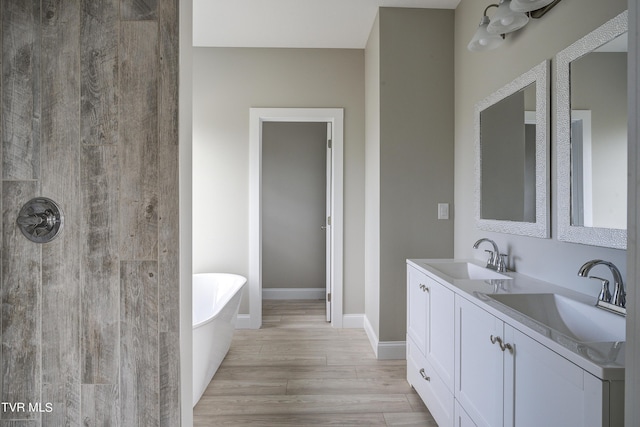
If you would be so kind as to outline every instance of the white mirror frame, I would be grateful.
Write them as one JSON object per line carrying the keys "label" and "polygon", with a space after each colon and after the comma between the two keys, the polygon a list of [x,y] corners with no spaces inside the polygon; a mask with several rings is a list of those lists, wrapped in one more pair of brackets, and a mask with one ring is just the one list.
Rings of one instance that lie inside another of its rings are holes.
{"label": "white mirror frame", "polygon": [[620,249],[627,249],[627,230],[606,228],[574,226],[571,223],[571,180],[570,151],[571,139],[570,66],[571,62],[592,51],[596,48],[626,32],[628,27],[628,15],[625,11],[574,43],[556,55],[556,116],[557,170],[556,174],[558,199],[557,224],[558,240],[568,242]]}
{"label": "white mirror frame", "polygon": [[[549,220],[550,216],[549,189],[549,102],[549,60],[544,61],[475,105],[475,211],[476,225],[480,230],[522,235],[540,238],[550,238]],[[536,83],[536,109],[535,113],[536,129],[536,222],[524,222],[500,220],[482,219],[480,215],[481,211],[481,140],[480,113],[487,108],[505,98],[523,89],[532,83]]]}

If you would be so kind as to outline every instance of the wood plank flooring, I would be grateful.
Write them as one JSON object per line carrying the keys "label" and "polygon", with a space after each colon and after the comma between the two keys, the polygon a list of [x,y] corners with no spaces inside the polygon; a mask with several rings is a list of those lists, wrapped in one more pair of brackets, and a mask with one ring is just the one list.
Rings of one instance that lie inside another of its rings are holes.
{"label": "wood plank flooring", "polygon": [[405,360],[381,361],[376,359],[365,332],[359,329],[333,329],[324,319],[324,301],[263,301],[263,328],[259,330],[237,330],[228,354],[194,411],[194,427],[231,426],[407,426],[438,427],[419,397],[406,381],[406,364]]}

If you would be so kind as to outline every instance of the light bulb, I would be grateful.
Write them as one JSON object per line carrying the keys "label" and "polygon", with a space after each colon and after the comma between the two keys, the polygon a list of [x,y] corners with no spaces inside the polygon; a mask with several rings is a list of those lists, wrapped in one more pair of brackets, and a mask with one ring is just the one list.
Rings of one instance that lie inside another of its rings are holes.
{"label": "light bulb", "polygon": [[501,21],[500,21],[503,26],[510,26],[514,21],[514,20],[513,16],[509,16],[501,19]]}

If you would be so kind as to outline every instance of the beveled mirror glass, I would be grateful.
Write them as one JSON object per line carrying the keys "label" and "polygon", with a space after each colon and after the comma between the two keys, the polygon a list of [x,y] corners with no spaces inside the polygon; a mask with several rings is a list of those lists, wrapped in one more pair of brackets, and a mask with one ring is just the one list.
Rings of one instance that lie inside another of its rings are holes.
{"label": "beveled mirror glass", "polygon": [[548,153],[549,139],[548,132],[549,62],[545,61],[476,104],[475,113],[476,183],[476,222],[479,229],[483,230],[545,238],[549,238],[549,190]]}
{"label": "beveled mirror glass", "polygon": [[619,15],[557,54],[556,58],[557,92],[556,90],[558,214],[558,239],[563,241],[622,249],[626,249],[627,175],[627,11]]}

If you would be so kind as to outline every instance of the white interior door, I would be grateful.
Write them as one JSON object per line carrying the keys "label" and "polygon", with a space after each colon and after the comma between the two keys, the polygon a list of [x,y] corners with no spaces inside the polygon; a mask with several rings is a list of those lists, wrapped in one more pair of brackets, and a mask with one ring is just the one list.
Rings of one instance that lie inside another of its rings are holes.
{"label": "white interior door", "polygon": [[332,273],[331,243],[332,237],[331,217],[332,211],[331,203],[332,197],[332,129],[332,125],[329,121],[327,124],[327,141],[326,164],[326,220],[325,224],[326,242],[326,255],[325,259],[326,271],[326,321],[331,323],[331,307],[332,285],[331,281]]}

